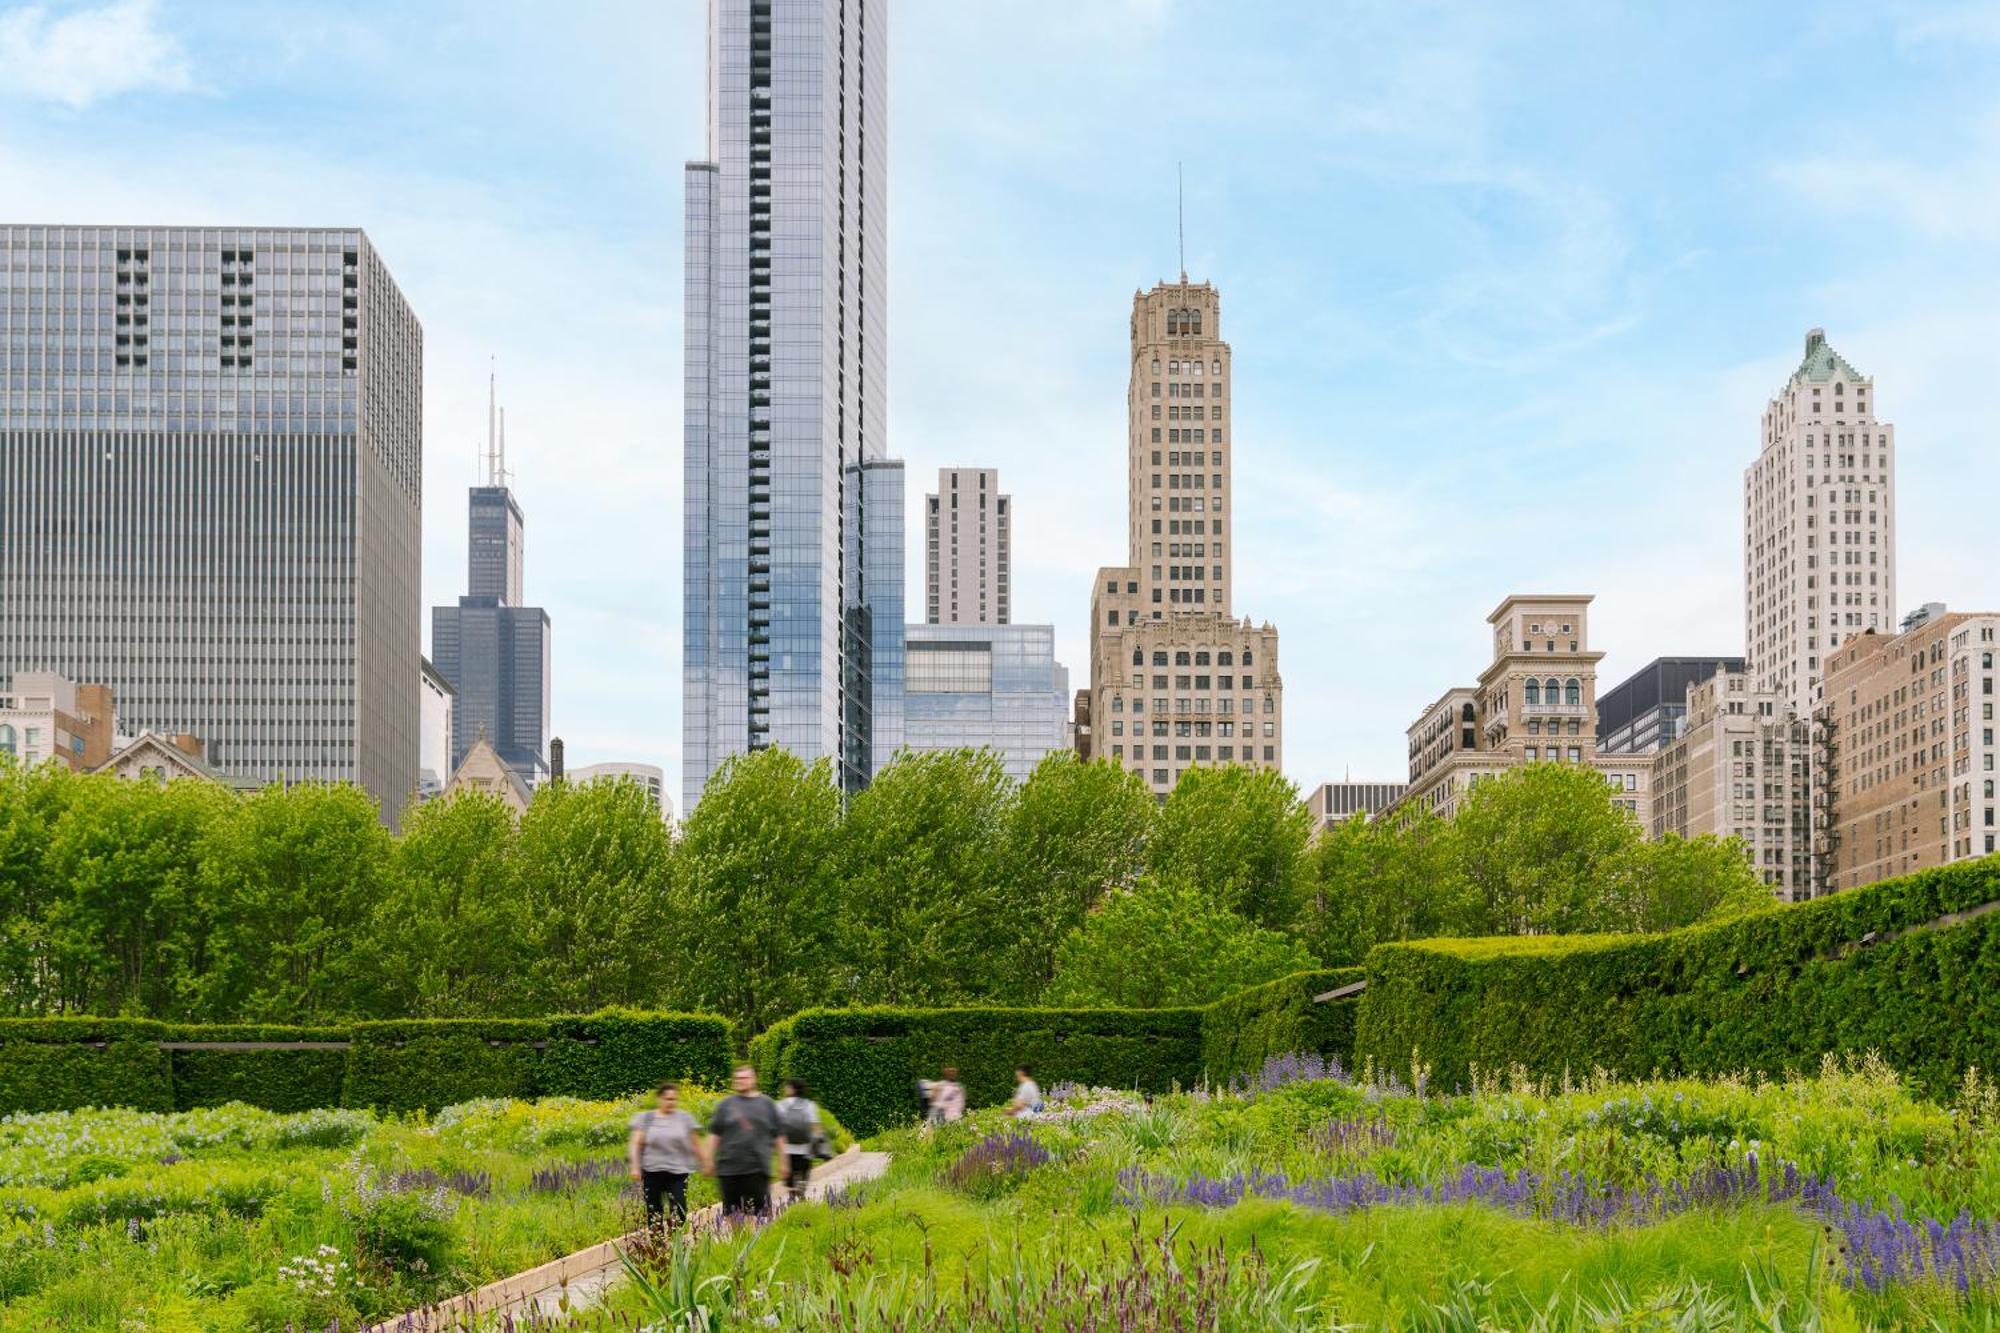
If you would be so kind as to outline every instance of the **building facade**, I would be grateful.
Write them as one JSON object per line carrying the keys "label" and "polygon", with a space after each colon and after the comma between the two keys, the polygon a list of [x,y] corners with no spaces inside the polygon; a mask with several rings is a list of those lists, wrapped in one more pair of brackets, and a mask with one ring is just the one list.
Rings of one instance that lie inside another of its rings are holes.
{"label": "building facade", "polygon": [[675,806],[666,791],[664,770],[660,766],[639,762],[609,761],[582,766],[568,771],[567,780],[578,786],[601,780],[631,780],[642,788],[660,812],[663,822],[672,824]]}
{"label": "building facade", "polygon": [[1758,877],[1783,901],[1800,901],[1814,896],[1809,770],[1811,746],[1810,725],[1773,692],[1755,689],[1745,663],[1727,660],[1687,690],[1684,727],[1653,756],[1653,836],[1739,838]]}
{"label": "building facade", "polygon": [[453,711],[454,695],[451,685],[427,658],[420,658],[420,702],[419,799],[428,801],[440,793],[453,770]]}
{"label": "building facade", "polygon": [[74,771],[87,772],[104,765],[110,757],[116,728],[113,693],[107,686],[74,683],[52,672],[15,671],[10,691],[0,692],[0,757],[27,766],[55,759]]}
{"label": "building facade", "polygon": [[1815,723],[1815,756],[1820,766],[1816,813],[1828,889],[1844,890],[1996,850],[1996,784],[1995,655],[2000,652],[2000,613],[1955,613],[1941,610],[1912,618],[1911,628],[1894,635],[1862,633],[1845,641],[1828,659],[1824,703]]}
{"label": "building facade", "polygon": [[911,625],[906,628],[905,748],[916,752],[986,747],[998,753],[1011,780],[1023,782],[1049,752],[1070,748],[1072,700],[1067,669],[1054,658],[1054,629],[1048,625]]}
{"label": "building facade", "polygon": [[418,785],[423,334],[369,239],[360,230],[0,226],[0,664],[108,685],[128,730],[201,735],[217,770],[253,781],[354,781],[368,789],[392,824]]}
{"label": "building facade", "polygon": [[1131,366],[1128,387],[1128,564],[1099,570],[1091,602],[1091,750],[1137,772],[1162,800],[1189,766],[1223,763],[1282,768],[1282,691],[1276,627],[1233,616],[1231,351],[1220,335],[1218,290],[1182,279],[1135,294],[1130,325]]}
{"label": "building facade", "polygon": [[1597,752],[1596,665],[1603,655],[1588,647],[1589,594],[1508,596],[1488,617],[1493,658],[1474,686],[1453,687],[1428,707],[1408,729],[1410,784],[1397,810],[1422,809],[1449,819],[1477,782],[1529,762],[1558,762],[1587,766],[1600,773],[1614,793],[1613,800],[1633,815],[1643,829],[1651,827],[1651,763],[1645,756]]}
{"label": "building facade", "polygon": [[490,407],[486,484],[469,488],[467,593],[453,606],[432,608],[432,661],[455,695],[451,710],[452,742],[447,775],[460,766],[476,741],[485,737],[506,765],[533,787],[549,774],[551,632],[547,610],[524,605],[524,515],[507,481],[503,440],[495,434]]}
{"label": "building facade", "polygon": [[1599,753],[1654,753],[1670,744],[1681,735],[1688,709],[1689,688],[1712,677],[1718,670],[1742,671],[1745,660],[1731,657],[1659,657],[1598,698],[1597,735]]}
{"label": "building facade", "polygon": [[901,465],[887,457],[887,72],[889,7],[885,0],[710,0],[708,160],[689,164],[686,175],[683,809],[691,811],[711,773],[731,754],[778,745],[808,760],[830,758],[845,791],[857,791],[901,743],[903,484]]}
{"label": "building facade", "polygon": [[926,624],[1010,624],[1012,498],[999,493],[996,469],[940,468],[937,492],[926,496]]}
{"label": "building facade", "polygon": [[1397,803],[1407,791],[1407,783],[1343,781],[1323,784],[1313,793],[1309,803],[1320,827],[1327,830],[1358,815],[1370,820]]}
{"label": "building facade", "polygon": [[1894,426],[1877,419],[1874,385],[1829,347],[1822,329],[1808,331],[1803,361],[1764,412],[1760,456],[1744,473],[1744,574],[1747,659],[1756,689],[1777,695],[1799,717],[1811,717],[1821,702],[1824,661],[1841,644],[1870,630],[1884,634],[1896,624],[1894,480]]}

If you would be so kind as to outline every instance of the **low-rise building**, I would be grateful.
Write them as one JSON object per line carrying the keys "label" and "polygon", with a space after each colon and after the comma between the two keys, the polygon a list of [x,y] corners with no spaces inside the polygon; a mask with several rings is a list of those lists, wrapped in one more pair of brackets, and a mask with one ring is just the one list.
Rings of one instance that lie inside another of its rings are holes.
{"label": "low-rise building", "polygon": [[1054,631],[1051,625],[910,624],[905,629],[904,748],[913,752],[990,748],[999,754],[1010,779],[1023,782],[1049,752],[1072,747],[1071,720],[1073,705],[1067,669],[1054,658]]}
{"label": "low-rise building", "polygon": [[1558,762],[1585,765],[1602,774],[1619,804],[1645,828],[1651,828],[1651,763],[1645,756],[1597,752],[1596,665],[1603,655],[1588,647],[1587,617],[1591,594],[1510,595],[1488,617],[1493,657],[1475,686],[1453,687],[1431,704],[1407,730],[1411,780],[1397,810],[1422,808],[1449,819],[1476,782],[1529,762]]}
{"label": "low-rise building", "polygon": [[664,789],[664,770],[659,766],[640,762],[608,761],[581,766],[568,771],[565,776],[567,781],[579,786],[600,780],[631,780],[644,789],[665,822],[671,823],[673,818],[673,804]]}
{"label": "low-rise building", "polygon": [[1742,661],[1727,661],[1687,691],[1681,734],[1653,757],[1653,835],[1739,837],[1758,876],[1781,900],[1798,901],[1813,896],[1810,788],[1810,724],[1792,713],[1788,700],[1771,691],[1753,688],[1751,676]]}
{"label": "low-rise building", "polygon": [[482,733],[474,741],[471,748],[440,794],[448,799],[463,793],[474,792],[495,795],[517,815],[525,813],[532,798],[532,790],[525,778],[502,759],[491,743]]}
{"label": "low-rise building", "polygon": [[1310,798],[1310,807],[1320,828],[1326,829],[1345,822],[1358,814],[1371,819],[1395,804],[1407,790],[1407,784],[1395,782],[1364,782],[1342,781],[1322,784]]}
{"label": "low-rise building", "polygon": [[254,776],[224,773],[208,761],[206,744],[192,734],[165,734],[148,729],[133,738],[120,738],[106,762],[90,771],[109,774],[123,780],[175,781],[188,779],[214,782],[240,792],[254,791],[261,785]]}
{"label": "low-rise building", "polygon": [[56,673],[45,671],[16,671],[10,688],[0,692],[0,754],[27,766],[54,759],[77,771],[88,771],[104,764],[110,756],[115,728],[113,692],[108,685],[77,684]]}
{"label": "low-rise building", "polygon": [[1904,632],[1892,636],[1865,631],[1849,637],[1826,659],[1823,701],[1815,720],[1815,761],[1819,770],[1815,814],[1816,849],[1830,890],[1846,889],[1996,851],[1996,817],[1995,656],[2000,650],[2000,613],[1953,613],[1939,606],[1909,618]]}

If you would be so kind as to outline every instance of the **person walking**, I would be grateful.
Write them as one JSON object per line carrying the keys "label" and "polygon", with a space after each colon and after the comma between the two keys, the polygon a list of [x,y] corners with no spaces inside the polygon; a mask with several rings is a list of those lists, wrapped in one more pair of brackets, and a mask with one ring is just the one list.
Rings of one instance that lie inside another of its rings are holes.
{"label": "person walking", "polygon": [[786,1164],[784,1180],[788,1196],[795,1200],[801,1198],[810,1179],[815,1144],[822,1132],[818,1108],[808,1095],[803,1080],[789,1078],[782,1085],[786,1096],[778,1101],[779,1124],[782,1131]]}
{"label": "person walking", "polygon": [[1017,1085],[1015,1092],[1004,1113],[1010,1118],[1031,1119],[1040,1114],[1043,1109],[1043,1098],[1038,1085],[1032,1077],[1029,1069],[1025,1064],[1016,1068]]}
{"label": "person walking", "polygon": [[783,1161],[786,1145],[775,1104],[758,1091],[756,1074],[752,1066],[742,1065],[732,1075],[732,1094],[718,1102],[710,1116],[708,1128],[716,1143],[708,1158],[708,1171],[716,1178],[724,1215],[769,1213],[771,1205],[770,1185],[774,1171]]}
{"label": "person walking", "polygon": [[678,1228],[687,1216],[686,1192],[688,1178],[695,1170],[707,1170],[706,1138],[694,1116],[679,1106],[679,1085],[668,1081],[658,1086],[656,1107],[631,1117],[628,1151],[631,1178],[640,1184],[645,1202],[646,1225],[650,1229],[665,1225]]}
{"label": "person walking", "polygon": [[940,1080],[929,1085],[930,1096],[928,1118],[935,1123],[951,1123],[963,1119],[966,1107],[966,1096],[956,1066],[944,1066]]}

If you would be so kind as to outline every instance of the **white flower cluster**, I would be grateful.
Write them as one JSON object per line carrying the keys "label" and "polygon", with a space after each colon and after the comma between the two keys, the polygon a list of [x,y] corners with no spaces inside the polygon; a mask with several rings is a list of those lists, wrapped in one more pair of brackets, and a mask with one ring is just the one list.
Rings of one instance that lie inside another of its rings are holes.
{"label": "white flower cluster", "polygon": [[295,1256],[279,1267],[278,1278],[308,1297],[331,1299],[340,1294],[348,1280],[349,1264],[342,1257],[337,1247],[321,1244],[313,1254]]}

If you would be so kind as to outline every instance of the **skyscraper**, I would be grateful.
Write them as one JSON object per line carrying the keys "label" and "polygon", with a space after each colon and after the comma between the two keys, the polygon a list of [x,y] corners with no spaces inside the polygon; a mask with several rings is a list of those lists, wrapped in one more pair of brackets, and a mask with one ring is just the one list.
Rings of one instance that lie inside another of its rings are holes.
{"label": "skyscraper", "polygon": [[710,0],[709,160],[687,165],[686,257],[683,810],[692,811],[710,774],[731,754],[771,746],[833,761],[844,790],[860,789],[901,741],[903,469],[886,451],[887,5],[884,0]]}
{"label": "skyscraper", "polygon": [[1744,473],[1744,564],[1746,636],[1752,691],[1773,693],[1801,718],[1811,716],[1821,703],[1824,660],[1838,645],[1869,630],[1887,632],[1895,627],[1894,427],[1875,418],[1873,383],[1832,350],[1820,328],[1807,332],[1803,361],[1763,414],[1761,455]]}
{"label": "skyscraper", "polygon": [[999,494],[996,469],[940,468],[937,492],[926,497],[926,624],[1010,624],[1011,543],[1012,515],[1011,497]]}
{"label": "skyscraper", "polygon": [[544,608],[524,606],[524,516],[508,484],[504,450],[504,417],[496,432],[491,405],[485,485],[469,489],[468,592],[455,607],[433,607],[432,660],[438,672],[453,688],[451,770],[455,771],[483,735],[499,758],[530,784],[538,783],[549,772],[550,620]]}
{"label": "skyscraper", "polygon": [[1091,641],[1091,741],[1094,753],[1132,768],[1163,798],[1190,764],[1235,763],[1276,768],[1282,763],[1282,681],[1277,668],[1277,630],[1269,623],[1238,622],[1231,613],[1231,480],[1230,347],[1219,336],[1219,293],[1210,283],[1191,283],[1183,276],[1135,295],[1130,326],[1131,367],[1128,394],[1128,566],[1100,569],[1093,591]]}
{"label": "skyscraper", "polygon": [[111,686],[126,730],[199,735],[220,770],[253,781],[352,780],[368,789],[392,824],[417,786],[420,670],[421,327],[365,234],[352,229],[0,226],[0,664],[0,669],[40,669]]}

